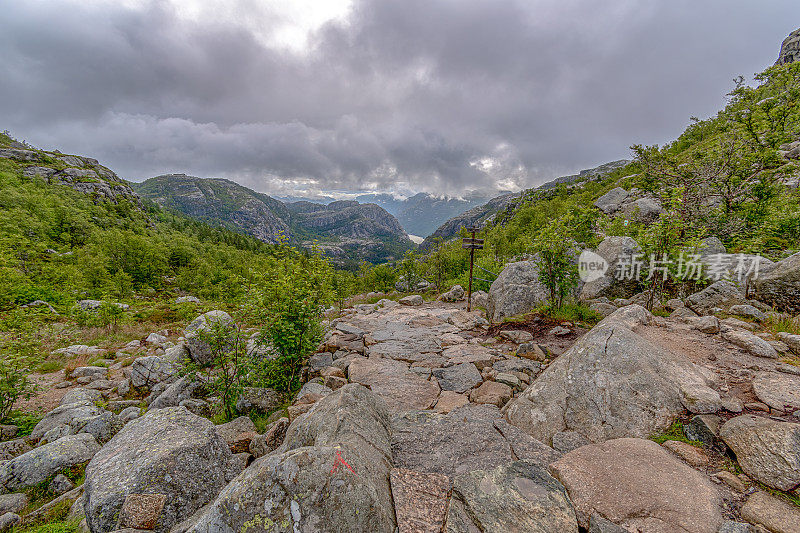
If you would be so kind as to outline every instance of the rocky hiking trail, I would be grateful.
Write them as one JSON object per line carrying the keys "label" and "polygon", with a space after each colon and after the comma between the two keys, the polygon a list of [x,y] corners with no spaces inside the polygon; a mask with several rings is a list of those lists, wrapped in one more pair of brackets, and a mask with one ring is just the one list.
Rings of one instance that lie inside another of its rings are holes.
{"label": "rocky hiking trail", "polygon": [[[232,531],[310,532],[314,531],[437,532],[793,532],[800,531],[800,509],[775,494],[796,494],[800,483],[800,370],[791,364],[800,337],[751,332],[755,323],[707,316],[656,317],[637,304],[620,306],[592,329],[532,316],[523,321],[490,325],[479,311],[466,313],[464,303],[426,302],[420,296],[352,306],[330,322],[324,343],[308,362],[309,380],[285,410],[278,410],[262,434],[246,416],[215,427],[199,388],[177,372],[177,360],[204,357],[196,332],[216,320],[230,321],[224,312],[212,311],[195,319],[182,336],[154,334],[123,352],[137,357],[129,368],[78,367],[67,381],[51,383],[59,401],[29,436],[0,443],[0,519],[28,523],[57,505],[69,505],[88,531],[226,532]],[[58,481],[61,497],[22,518],[27,487]],[[248,389],[236,409],[273,411],[282,400],[270,389]],[[85,482],[77,487],[58,472],[87,462]],[[674,422],[681,421],[685,435],[674,432]],[[135,390],[143,399],[128,399]]]}

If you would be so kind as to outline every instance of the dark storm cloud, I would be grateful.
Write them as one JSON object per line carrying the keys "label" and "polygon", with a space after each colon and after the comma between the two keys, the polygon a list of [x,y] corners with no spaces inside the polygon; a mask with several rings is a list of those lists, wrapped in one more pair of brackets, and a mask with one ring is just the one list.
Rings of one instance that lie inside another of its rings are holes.
{"label": "dark storm cloud", "polygon": [[113,3],[21,2],[6,7],[0,23],[0,114],[6,127],[35,144],[99,158],[128,179],[140,180],[165,171],[229,177],[260,190],[393,188],[456,193],[468,188],[534,184],[550,177],[628,155],[628,144],[666,142],[680,133],[691,115],[706,116],[719,110],[736,74],[751,75],[774,62],[781,39],[800,24],[800,8],[794,0],[759,2],[724,0],[695,1],[483,0],[357,0],[343,20],[333,20],[315,31],[303,53],[267,46],[250,29],[254,20],[263,37],[280,21],[259,2],[240,0],[225,7],[238,16],[189,21],[167,1],[153,1],[132,9]]}

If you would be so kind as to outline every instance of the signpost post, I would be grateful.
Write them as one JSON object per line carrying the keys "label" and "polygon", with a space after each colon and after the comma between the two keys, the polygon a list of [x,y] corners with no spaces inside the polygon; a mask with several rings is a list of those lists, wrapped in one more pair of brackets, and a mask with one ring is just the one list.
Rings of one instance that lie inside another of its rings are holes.
{"label": "signpost post", "polygon": [[462,249],[470,249],[470,270],[468,288],[468,298],[467,311],[470,312],[471,308],[472,281],[473,277],[474,251],[477,250],[483,249],[484,243],[484,239],[476,239],[475,236],[480,229],[476,227],[470,227],[465,230],[471,233],[471,238],[462,238]]}

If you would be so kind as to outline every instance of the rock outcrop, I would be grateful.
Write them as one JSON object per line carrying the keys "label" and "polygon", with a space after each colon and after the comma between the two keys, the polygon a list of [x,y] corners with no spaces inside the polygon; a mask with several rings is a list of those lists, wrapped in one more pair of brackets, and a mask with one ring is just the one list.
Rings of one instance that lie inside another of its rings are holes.
{"label": "rock outcrop", "polygon": [[778,58],[775,65],[780,65],[794,62],[795,61],[800,60],[800,28],[792,32],[786,37],[782,43]]}
{"label": "rock outcrop", "polygon": [[778,309],[795,313],[800,312],[800,251],[772,265],[767,269],[759,273],[758,277],[753,278],[751,282],[754,294],[757,299],[770,304]]}
{"label": "rock outcrop", "polygon": [[652,316],[643,307],[632,305],[617,311],[601,322],[554,362],[521,394],[504,407],[505,417],[512,423],[543,442],[550,443],[555,433],[567,430],[575,431],[594,442],[623,437],[646,438],[670,425],[681,411],[688,408],[694,412],[716,411],[720,406],[720,395],[708,386],[708,377],[688,359],[648,340],[635,333],[634,328],[648,324]]}
{"label": "rock outcrop", "polygon": [[392,456],[389,438],[388,415],[385,404],[361,385],[349,384],[318,401],[309,413],[292,422],[282,446],[247,469],[229,484],[189,530],[193,533],[218,531],[294,531],[394,531],[395,523],[389,480]]}
{"label": "rock outcrop", "polygon": [[154,530],[159,533],[167,532],[175,524],[185,519],[212,500],[234,475],[232,455],[227,444],[219,435],[210,421],[195,415],[182,407],[172,407],[152,411],[130,422],[93,457],[86,470],[84,505],[88,525],[93,533],[105,533],[117,529],[120,512],[127,497],[132,494],[159,494],[167,497],[157,519]]}

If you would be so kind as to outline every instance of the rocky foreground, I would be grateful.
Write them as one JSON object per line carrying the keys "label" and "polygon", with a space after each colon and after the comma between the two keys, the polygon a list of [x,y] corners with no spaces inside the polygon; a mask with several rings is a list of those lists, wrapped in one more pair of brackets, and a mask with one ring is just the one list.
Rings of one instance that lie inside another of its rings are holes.
{"label": "rocky foreground", "polygon": [[[0,442],[0,524],[31,523],[55,506],[72,505],[71,515],[84,518],[87,531],[227,532],[238,531],[301,532],[324,531],[359,532],[693,532],[800,531],[800,509],[772,494],[796,494],[800,485],[800,369],[780,361],[781,353],[800,352],[800,337],[786,334],[781,340],[753,333],[751,322],[705,316],[660,318],[636,304],[621,307],[588,332],[571,324],[506,325],[492,331],[478,312],[466,313],[462,304],[428,303],[413,297],[357,306],[333,322],[322,349],[308,363],[313,377],[261,435],[247,416],[217,427],[205,417],[211,410],[198,385],[179,375],[176,362],[187,356],[200,361],[205,352],[196,332],[214,320],[230,320],[223,312],[201,315],[179,339],[155,334],[124,349],[141,357],[119,374],[119,366],[74,369],[59,405],[38,424],[30,438]],[[45,482],[63,496],[22,518],[18,514],[27,504],[26,489]],[[249,389],[236,408],[274,410],[282,400],[269,389]],[[700,447],[673,439],[659,445],[648,437],[664,432],[675,420],[684,420],[686,435]],[[60,473],[67,468],[88,463],[84,484],[76,487]],[[128,399],[135,392],[146,400]]]}

